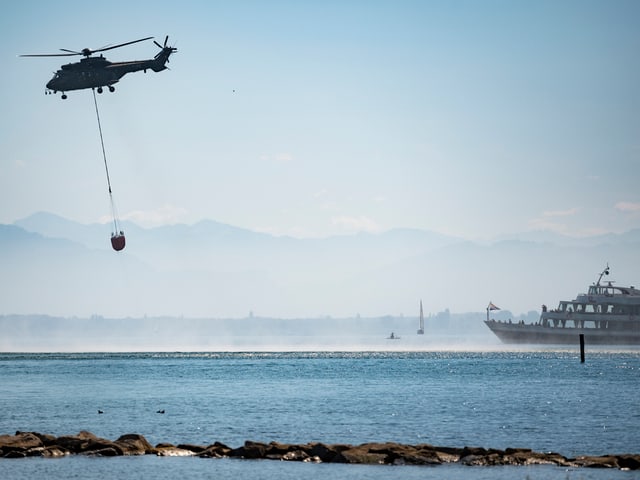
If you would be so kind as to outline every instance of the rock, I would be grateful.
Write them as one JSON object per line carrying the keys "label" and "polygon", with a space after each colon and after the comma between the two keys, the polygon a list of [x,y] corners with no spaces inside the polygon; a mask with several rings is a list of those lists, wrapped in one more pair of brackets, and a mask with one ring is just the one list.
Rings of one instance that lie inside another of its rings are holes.
{"label": "rock", "polygon": [[44,457],[45,447],[36,447],[31,449],[30,449],[25,452],[27,457]]}
{"label": "rock", "polygon": [[82,454],[86,455],[99,456],[105,457],[122,456],[122,449],[115,447],[107,447],[96,450],[87,451]]}
{"label": "rock", "polygon": [[470,466],[483,466],[487,465],[486,461],[484,456],[480,455],[468,454],[470,455],[465,455],[460,458],[459,463]]}
{"label": "rock", "polygon": [[618,458],[615,456],[607,455],[605,456],[582,456],[575,459],[576,464],[582,467],[591,468],[618,468]]}
{"label": "rock", "polygon": [[16,432],[16,435],[0,435],[0,456],[8,458],[19,458],[27,455],[28,451],[35,448],[40,448],[44,447],[42,440],[36,434],[29,432]]}
{"label": "rock", "polygon": [[265,453],[266,457],[270,458],[279,459],[284,455],[291,451],[296,449],[297,447],[293,445],[280,443],[281,442],[270,442],[267,446],[266,452]]}
{"label": "rock", "polygon": [[435,452],[437,457],[441,463],[454,463],[459,461],[462,450],[458,448],[444,447],[439,446],[435,447],[427,446],[433,448]]}
{"label": "rock", "polygon": [[640,470],[640,455],[624,454],[626,455],[620,455],[616,458],[618,458],[618,464],[619,468],[626,470]]}
{"label": "rock", "polygon": [[490,449],[470,449],[466,447],[461,451],[460,464],[476,466],[502,466],[507,465],[516,466],[539,465],[573,466],[576,464],[558,453],[544,453],[534,452],[528,449],[509,449],[505,451]]}
{"label": "rock", "polygon": [[204,452],[207,448],[203,446],[198,445],[186,444],[180,444],[176,446],[170,443],[160,443],[155,446],[154,450],[158,456],[191,456],[199,454]]}
{"label": "rock", "polygon": [[367,464],[385,464],[386,454],[382,453],[372,453],[367,445],[360,445],[342,451],[337,454],[332,461],[334,463],[344,463]]}
{"label": "rock", "polygon": [[175,445],[171,443],[169,443],[163,442],[165,443],[160,443],[155,446],[155,449],[166,448],[171,448],[175,447]]}
{"label": "rock", "polygon": [[12,459],[20,458],[24,458],[27,456],[25,452],[26,451],[16,450],[11,450],[3,456],[5,457],[3,458]]}
{"label": "rock", "polygon": [[76,436],[69,435],[65,435],[57,438],[55,442],[55,446],[64,450],[71,454],[76,454],[81,453],[84,449],[88,442],[84,439],[79,438]]}
{"label": "rock", "polygon": [[240,457],[250,459],[261,459],[265,458],[268,446],[264,443],[249,441],[245,441],[244,446],[231,450],[228,454],[228,456],[233,457]]}
{"label": "rock", "polygon": [[526,454],[527,453],[531,453],[532,451],[531,449],[519,448],[507,448],[504,453],[508,455],[520,454],[522,453]]}
{"label": "rock", "polygon": [[309,445],[309,448],[307,452],[311,457],[318,457],[321,462],[329,463],[333,462],[340,453],[352,447],[350,445],[338,444],[328,445],[320,443],[314,443]]}
{"label": "rock", "polygon": [[320,443],[316,443],[311,445],[309,453],[311,456],[319,458],[321,462],[331,462],[338,452],[324,444]]}
{"label": "rock", "polygon": [[119,437],[114,443],[123,450],[123,455],[140,455],[156,453],[155,449],[151,445],[146,439],[145,437],[139,434],[127,434]]}
{"label": "rock", "polygon": [[192,450],[176,447],[164,447],[166,448],[156,449],[156,456],[178,457],[191,456],[197,455]]}
{"label": "rock", "polygon": [[293,461],[306,461],[309,457],[309,445],[299,445],[285,444],[277,442],[270,442],[267,446],[265,454],[265,458],[274,460]]}
{"label": "rock", "polygon": [[530,465],[547,465],[570,466],[574,464],[563,456],[557,453],[544,453],[534,452],[530,450],[521,450],[509,455],[505,455],[505,460],[504,464],[509,465],[525,466]]}
{"label": "rock", "polygon": [[187,450],[194,453],[198,453],[203,452],[206,448],[205,446],[190,444],[179,444],[177,447],[178,449]]}
{"label": "rock", "polygon": [[68,454],[68,452],[54,445],[55,446],[48,446],[44,448],[43,456],[46,457],[55,458],[64,456]]}
{"label": "rock", "polygon": [[49,434],[43,434],[36,432],[29,432],[31,433],[39,438],[45,447],[49,446],[54,445],[57,438],[53,435]]}
{"label": "rock", "polygon": [[411,465],[422,465],[441,464],[442,460],[438,456],[432,445],[422,445],[414,446],[395,443],[384,443],[382,444],[376,443],[374,444],[367,444],[370,452],[374,454],[384,454],[385,458],[384,463],[398,465],[410,464]]}
{"label": "rock", "polygon": [[77,435],[69,436],[62,436],[52,441],[52,445],[74,454],[96,454],[96,452],[108,449],[115,450],[117,455],[123,455],[123,448],[109,440],[98,437],[91,432],[81,431]]}
{"label": "rock", "polygon": [[574,461],[577,466],[589,468],[617,468],[623,470],[636,470],[640,469],[640,455],[635,455],[626,454],[622,455],[603,455],[598,457],[590,456],[577,457]]}
{"label": "rock", "polygon": [[[295,450],[291,450],[282,455],[280,459],[284,461],[300,461],[304,462],[309,461],[310,457],[308,453],[303,450],[297,449]],[[318,463],[320,461],[319,457],[312,457],[317,459]]]}
{"label": "rock", "polygon": [[203,458],[219,458],[228,456],[230,451],[233,449],[219,442],[215,442],[214,444],[208,446],[201,452],[196,455]]}
{"label": "rock", "polygon": [[484,448],[480,447],[473,447],[465,446],[460,453],[460,457],[463,458],[469,456],[482,457],[486,455],[487,455],[488,451]]}

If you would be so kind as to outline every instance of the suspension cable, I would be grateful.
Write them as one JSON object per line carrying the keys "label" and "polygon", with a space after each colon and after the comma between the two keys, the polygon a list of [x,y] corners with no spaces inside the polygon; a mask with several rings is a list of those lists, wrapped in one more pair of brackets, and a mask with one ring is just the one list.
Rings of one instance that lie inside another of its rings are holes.
{"label": "suspension cable", "polygon": [[92,88],[94,103],[96,114],[99,130],[102,151],[104,163],[108,186],[108,194],[109,192],[111,206],[114,225],[115,230],[113,232],[117,234],[119,231],[114,201],[113,200],[112,190],[110,180],[105,148],[104,143],[103,136],[99,114],[96,97],[95,88]]}

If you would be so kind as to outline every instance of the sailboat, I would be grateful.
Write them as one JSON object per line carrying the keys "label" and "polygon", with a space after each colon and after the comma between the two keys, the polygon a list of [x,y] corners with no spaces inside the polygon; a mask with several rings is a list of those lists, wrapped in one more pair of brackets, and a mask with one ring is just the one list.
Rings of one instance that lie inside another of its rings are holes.
{"label": "sailboat", "polygon": [[424,324],[423,309],[422,302],[420,299],[420,319],[419,328],[417,332],[418,335],[423,335],[424,333]]}

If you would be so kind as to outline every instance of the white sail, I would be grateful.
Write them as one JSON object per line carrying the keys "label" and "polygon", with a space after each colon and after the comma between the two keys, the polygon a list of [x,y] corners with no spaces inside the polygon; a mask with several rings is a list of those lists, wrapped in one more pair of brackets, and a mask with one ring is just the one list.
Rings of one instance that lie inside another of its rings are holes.
{"label": "white sail", "polygon": [[419,330],[418,328],[417,334],[421,335],[424,334],[424,324],[423,309],[422,300],[420,300],[420,317]]}

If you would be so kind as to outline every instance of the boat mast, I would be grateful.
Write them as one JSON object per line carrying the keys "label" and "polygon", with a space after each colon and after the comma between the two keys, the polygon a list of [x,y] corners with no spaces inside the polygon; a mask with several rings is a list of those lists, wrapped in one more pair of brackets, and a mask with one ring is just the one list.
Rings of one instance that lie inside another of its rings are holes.
{"label": "boat mast", "polygon": [[607,262],[606,268],[600,273],[596,286],[600,286],[600,282],[603,275],[609,275],[609,266]]}

